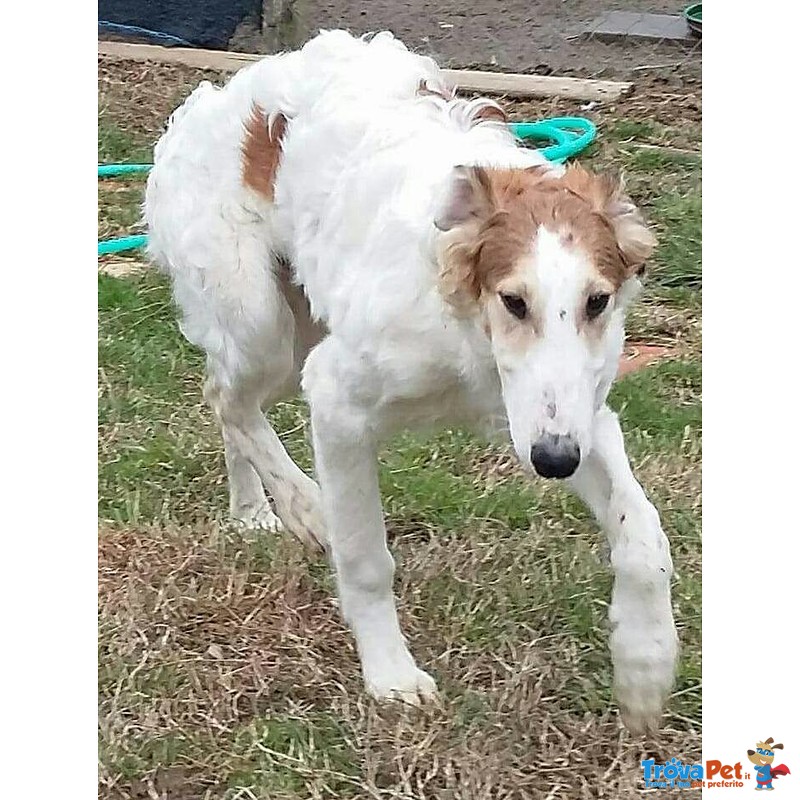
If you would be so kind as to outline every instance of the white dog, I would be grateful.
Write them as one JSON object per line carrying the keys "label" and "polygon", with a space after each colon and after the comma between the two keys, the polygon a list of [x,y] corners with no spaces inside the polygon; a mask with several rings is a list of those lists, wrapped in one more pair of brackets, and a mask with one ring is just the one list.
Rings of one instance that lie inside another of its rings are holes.
{"label": "white dog", "polygon": [[[615,581],[610,611],[616,694],[627,726],[636,731],[654,727],[672,684],[678,645],[670,602],[671,557],[658,515],[630,470],[617,417],[604,405],[622,352],[625,308],[639,286],[638,276],[655,240],[616,180],[547,163],[537,152],[518,146],[493,101],[457,99],[432,60],[412,54],[387,32],[362,40],[336,30],[318,36],[297,52],[266,58],[236,75],[222,90],[204,82],[175,113],[158,145],[144,203],[152,256],[172,277],[184,335],[207,353],[207,397],[221,423],[230,488],[231,515],[249,526],[288,530],[328,549],[335,567],[342,611],[356,638],[367,689],[375,698],[399,698],[414,704],[436,692],[434,680],[415,665],[398,623],[378,483],[376,451],[380,441],[399,428],[444,423],[507,423],[519,461],[545,478],[563,478],[584,499],[609,537]],[[293,463],[261,411],[301,385],[311,411],[318,486]]]}

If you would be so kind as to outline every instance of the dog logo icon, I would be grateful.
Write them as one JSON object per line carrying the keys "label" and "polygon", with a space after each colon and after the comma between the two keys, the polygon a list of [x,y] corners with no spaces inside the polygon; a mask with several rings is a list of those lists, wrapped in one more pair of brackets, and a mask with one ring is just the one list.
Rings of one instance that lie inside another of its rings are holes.
{"label": "dog logo icon", "polygon": [[747,750],[748,759],[755,765],[756,779],[757,783],[756,790],[773,790],[772,780],[782,776],[790,775],[790,769],[784,764],[773,766],[776,750],[783,750],[785,746],[781,743],[774,744],[774,739],[771,737],[763,742],[757,742],[756,750]]}

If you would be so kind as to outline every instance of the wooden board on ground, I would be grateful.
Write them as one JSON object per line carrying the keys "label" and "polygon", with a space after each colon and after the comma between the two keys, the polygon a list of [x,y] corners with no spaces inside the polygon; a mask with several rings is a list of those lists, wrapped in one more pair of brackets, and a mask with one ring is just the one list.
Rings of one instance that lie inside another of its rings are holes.
{"label": "wooden board on ground", "polygon": [[[463,90],[519,97],[561,97],[579,100],[615,100],[629,93],[633,87],[633,83],[575,78],[502,73],[467,70],[443,70],[447,80]],[[189,48],[169,48],[153,45],[118,42],[98,42],[98,54],[104,56],[121,60],[154,61],[161,63],[177,63],[196,68],[226,71],[235,71],[263,57],[263,55]]]}
{"label": "wooden board on ground", "polygon": [[633,88],[633,83],[564,77],[546,76],[466,70],[450,70],[446,69],[442,71],[449,82],[463,90],[517,97],[560,97],[569,99],[590,101],[615,100],[631,92]]}

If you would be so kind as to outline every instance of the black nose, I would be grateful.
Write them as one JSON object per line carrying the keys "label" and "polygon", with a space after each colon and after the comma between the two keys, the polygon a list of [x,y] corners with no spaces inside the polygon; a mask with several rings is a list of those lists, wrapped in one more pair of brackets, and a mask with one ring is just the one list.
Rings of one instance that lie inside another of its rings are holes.
{"label": "black nose", "polygon": [[531,460],[535,470],[542,477],[563,479],[573,474],[580,463],[580,448],[573,438],[567,435],[545,434],[531,447]]}

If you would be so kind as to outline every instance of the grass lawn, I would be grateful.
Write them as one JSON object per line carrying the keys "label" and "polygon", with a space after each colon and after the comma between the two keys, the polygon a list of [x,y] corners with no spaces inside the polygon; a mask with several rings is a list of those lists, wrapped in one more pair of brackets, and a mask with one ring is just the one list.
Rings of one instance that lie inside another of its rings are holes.
{"label": "grass lawn", "polygon": [[[330,572],[291,539],[233,531],[226,523],[227,500],[220,435],[201,394],[203,358],[180,337],[167,286],[135,253],[101,260],[99,274],[99,587],[100,795],[111,798],[364,798],[618,798],[638,796],[642,758],[697,760],[700,756],[701,685],[700,487],[701,429],[700,312],[700,124],[696,99],[649,91],[619,105],[595,110],[601,140],[583,160],[596,167],[624,167],[630,189],[658,230],[660,242],[645,295],[630,316],[629,338],[670,348],[667,357],[618,381],[610,400],[621,416],[636,473],[662,513],[675,560],[674,606],[683,650],[678,681],[657,740],[632,739],[621,727],[610,692],[611,675],[606,615],[611,585],[602,538],[583,506],[558,486],[526,480],[506,445],[490,445],[456,429],[425,439],[406,434],[391,442],[382,453],[381,484],[397,575],[400,614],[415,657],[436,677],[444,698],[440,708],[379,707],[363,694],[353,641],[338,618]],[[150,161],[151,148],[170,109],[207,73],[183,68],[100,61],[99,160]],[[143,182],[130,178],[100,184],[100,237],[123,235],[136,225]],[[272,414],[276,428],[301,466],[311,468],[306,409],[300,401],[280,404]],[[583,112],[571,103],[508,103],[515,120]]]}

